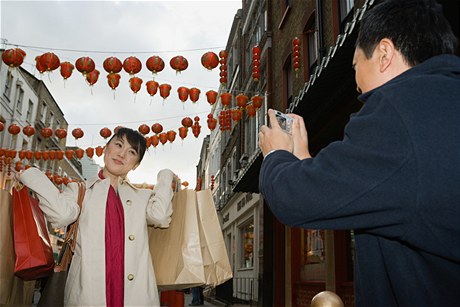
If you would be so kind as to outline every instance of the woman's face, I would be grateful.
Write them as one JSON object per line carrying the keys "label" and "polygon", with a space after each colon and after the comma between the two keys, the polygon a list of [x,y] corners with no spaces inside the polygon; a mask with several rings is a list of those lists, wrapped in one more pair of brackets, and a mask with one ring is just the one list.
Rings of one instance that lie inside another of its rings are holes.
{"label": "woman's face", "polygon": [[139,153],[130,145],[125,136],[121,138],[115,137],[106,145],[104,156],[105,169],[111,174],[117,176],[125,177],[129,171],[137,165],[139,161]]}

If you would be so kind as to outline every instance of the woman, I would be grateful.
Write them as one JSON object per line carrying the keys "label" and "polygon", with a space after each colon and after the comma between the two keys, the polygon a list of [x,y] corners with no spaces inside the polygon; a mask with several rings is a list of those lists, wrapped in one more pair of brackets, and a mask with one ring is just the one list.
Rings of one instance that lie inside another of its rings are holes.
{"label": "woman", "polygon": [[104,167],[95,178],[86,181],[86,192],[81,211],[77,203],[78,189],[77,184],[71,182],[61,194],[41,171],[35,168],[28,169],[20,175],[20,180],[28,187],[37,193],[40,201],[40,206],[47,219],[55,227],[63,227],[73,222],[79,217],[79,227],[76,248],[68,274],[65,291],[65,306],[159,306],[158,292],[149,250],[147,224],[159,227],[168,227],[171,219],[174,174],[167,168],[159,172],[154,190],[139,189],[133,186],[126,177],[129,171],[136,168],[140,163],[146,150],[146,139],[136,131],[128,128],[119,128],[107,144],[104,153]]}

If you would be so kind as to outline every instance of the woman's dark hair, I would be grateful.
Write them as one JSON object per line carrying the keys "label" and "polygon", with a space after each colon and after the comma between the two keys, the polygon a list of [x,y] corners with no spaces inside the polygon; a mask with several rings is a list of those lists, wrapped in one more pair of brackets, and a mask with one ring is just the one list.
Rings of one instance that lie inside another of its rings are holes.
{"label": "woman's dark hair", "polygon": [[146,141],[145,137],[135,130],[128,128],[124,127],[120,127],[116,129],[114,134],[110,139],[107,144],[109,143],[116,137],[120,139],[124,137],[126,138],[128,142],[134,150],[136,150],[139,155],[139,163],[141,162],[145,153],[147,147],[146,145]]}
{"label": "woman's dark hair", "polygon": [[457,39],[453,33],[449,23],[443,14],[441,6],[434,0],[385,0],[375,6],[365,13],[360,25],[360,29],[355,47],[362,49],[367,58],[371,58],[375,48],[380,41],[385,38],[390,39],[394,44],[396,49],[403,55],[408,65],[414,66],[434,56],[442,54],[454,54],[457,43]]}

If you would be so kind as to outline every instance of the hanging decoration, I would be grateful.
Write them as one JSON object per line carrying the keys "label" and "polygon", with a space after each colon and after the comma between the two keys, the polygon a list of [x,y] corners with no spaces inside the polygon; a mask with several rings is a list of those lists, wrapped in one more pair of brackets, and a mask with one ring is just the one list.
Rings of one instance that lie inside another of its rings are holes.
{"label": "hanging decoration", "polygon": [[23,128],[23,133],[27,136],[29,137],[35,134],[36,131],[35,128],[30,125],[28,125]]}
{"label": "hanging decoration", "polygon": [[188,128],[192,126],[193,124],[193,122],[191,118],[190,117],[186,117],[182,119],[181,123],[184,127]]}
{"label": "hanging decoration", "polygon": [[204,67],[209,70],[216,68],[219,63],[219,59],[217,55],[213,52],[207,52],[201,56],[201,62],[203,66]]}
{"label": "hanging decoration", "polygon": [[187,137],[188,129],[187,127],[183,126],[178,128],[180,138],[183,140]]}
{"label": "hanging decoration", "polygon": [[154,123],[151,128],[152,132],[155,132],[153,133],[158,134],[162,132],[163,131],[163,127],[162,125],[158,123]]}
{"label": "hanging decoration", "polygon": [[79,140],[78,139],[83,137],[84,135],[84,133],[82,129],[80,128],[76,128],[72,130],[72,135],[74,136],[75,140]]}
{"label": "hanging decoration", "polygon": [[243,113],[241,109],[235,109],[231,110],[231,116],[234,121],[239,121],[242,117]]}
{"label": "hanging decoration", "polygon": [[215,181],[215,176],[213,175],[211,175],[211,184],[210,189],[213,190],[214,189]]}
{"label": "hanging decoration", "polygon": [[131,90],[136,94],[140,89],[142,85],[143,80],[141,78],[137,77],[131,77],[129,80]]}
{"label": "hanging decoration", "polygon": [[86,148],[85,152],[87,156],[87,157],[92,158],[94,155],[94,149],[93,147],[89,147],[87,148]]}
{"label": "hanging decoration", "polygon": [[226,93],[222,93],[220,97],[221,98],[221,102],[224,108],[227,108],[231,106],[232,100],[232,94],[227,92]]}
{"label": "hanging decoration", "polygon": [[216,120],[213,116],[213,114],[208,114],[207,118],[207,122],[208,128],[212,131],[216,128],[217,124],[217,118]]}
{"label": "hanging decoration", "polygon": [[15,124],[11,124],[8,128],[8,132],[13,135],[18,135],[21,130],[21,128],[17,125]]}
{"label": "hanging decoration", "polygon": [[2,61],[10,68],[8,69],[13,69],[20,66],[23,62],[26,55],[25,51],[19,48],[13,48],[15,49],[11,49],[5,50],[2,54]]}
{"label": "hanging decoration", "polygon": [[84,154],[84,150],[80,148],[78,148],[75,150],[75,154],[78,159],[82,159]]}
{"label": "hanging decoration", "polygon": [[73,64],[67,61],[66,62],[62,62],[60,65],[60,73],[62,77],[66,80],[71,76],[75,67]]}
{"label": "hanging decoration", "polygon": [[63,139],[66,138],[67,134],[67,131],[65,129],[59,128],[54,131],[55,136],[59,138],[59,139]]}
{"label": "hanging decoration", "polygon": [[4,129],[4,124],[1,120],[0,122],[0,131],[1,133]]}
{"label": "hanging decoration", "polygon": [[68,150],[65,150],[65,155],[68,160],[71,160],[73,157],[75,153],[74,150],[70,149],[66,149]]}
{"label": "hanging decoration", "polygon": [[260,47],[256,45],[252,49],[252,77],[255,82],[258,82],[260,78]]}
{"label": "hanging decoration", "polygon": [[53,130],[52,129],[48,127],[45,127],[40,130],[40,134],[46,139],[50,138],[52,136],[53,132]]}
{"label": "hanging decoration", "polygon": [[41,64],[40,57],[42,56],[37,56],[35,59],[36,63],[35,68],[36,66],[37,72],[38,70],[40,74],[43,74],[46,70],[46,68]]}
{"label": "hanging decoration", "polygon": [[138,127],[138,131],[145,136],[146,135],[150,132],[150,127],[146,124],[142,124]]}
{"label": "hanging decoration", "polygon": [[219,53],[220,61],[219,59],[220,67],[220,83],[224,85],[228,84],[227,83],[227,60],[228,54],[226,50],[221,50]]}
{"label": "hanging decoration", "polygon": [[77,58],[75,65],[76,69],[84,76],[85,76],[89,73],[95,69],[95,62],[89,57],[82,57],[78,59]]}
{"label": "hanging decoration", "polygon": [[60,67],[60,61],[58,56],[51,52],[47,52],[49,53],[45,53],[40,56],[40,63],[45,70],[46,71],[51,72],[49,71],[53,71]]}
{"label": "hanging decoration", "polygon": [[199,135],[201,130],[201,125],[199,123],[200,118],[197,116],[195,116],[194,119],[194,123],[191,128],[192,128],[192,132],[197,139]]}
{"label": "hanging decoration", "polygon": [[101,129],[99,133],[100,133],[101,137],[103,137],[105,139],[109,138],[112,134],[111,130],[107,127],[105,127]]}
{"label": "hanging decoration", "polygon": [[117,73],[109,73],[107,76],[107,81],[110,88],[115,91],[116,89],[119,85],[120,79],[121,79],[121,75]]}
{"label": "hanging decoration", "polygon": [[168,138],[167,133],[163,132],[159,134],[159,140],[163,146],[168,140]]}
{"label": "hanging decoration", "polygon": [[182,100],[180,101],[184,102],[188,99],[189,93],[189,89],[186,87],[182,86],[177,89],[179,100]]}
{"label": "hanging decoration", "polygon": [[199,96],[201,92],[198,88],[192,87],[194,88],[190,88],[189,93],[190,100],[194,103],[195,103],[199,100]]}
{"label": "hanging decoration", "polygon": [[152,56],[148,58],[146,62],[147,69],[151,71],[153,75],[154,74],[155,74],[162,71],[164,69],[165,65],[165,64],[162,58],[158,56]]}
{"label": "hanging decoration", "polygon": [[146,88],[149,95],[153,97],[157,92],[158,91],[159,83],[153,80],[150,80],[146,82]]}
{"label": "hanging decoration", "polygon": [[292,41],[292,45],[293,49],[292,54],[292,62],[293,68],[296,74],[296,79],[298,76],[298,72],[300,69],[300,48],[301,42],[299,38],[297,37],[295,37]]}
{"label": "hanging decoration", "polygon": [[262,105],[263,101],[263,97],[259,95],[254,95],[251,99],[251,101],[253,105],[256,109],[260,109]]}
{"label": "hanging decoration", "polygon": [[175,140],[176,134],[176,132],[172,130],[169,130],[167,133],[167,138],[170,143],[171,143]]}
{"label": "hanging decoration", "polygon": [[171,85],[164,83],[166,84],[163,84],[159,85],[160,92],[160,96],[163,98],[163,102],[170,95]]}
{"label": "hanging decoration", "polygon": [[132,76],[133,75],[137,74],[142,68],[142,64],[140,60],[136,57],[135,56],[131,56],[127,58],[126,58],[123,63],[123,68],[126,72]]}
{"label": "hanging decoration", "polygon": [[218,92],[217,92],[213,90],[210,90],[206,92],[207,101],[210,105],[214,105],[217,100],[217,98]]}
{"label": "hanging decoration", "polygon": [[150,137],[152,147],[153,145],[155,149],[159,143],[159,136],[156,134]]}
{"label": "hanging decoration", "polygon": [[256,109],[252,103],[246,106],[246,111],[249,117],[254,117],[256,114]]}
{"label": "hanging decoration", "polygon": [[221,131],[231,130],[231,110],[222,110],[219,115],[218,117],[219,121],[219,127]]}
{"label": "hanging decoration", "polygon": [[97,146],[95,150],[97,158],[98,157],[100,157],[103,153],[104,149],[105,148],[101,146]]}
{"label": "hanging decoration", "polygon": [[98,81],[98,79],[100,72],[96,69],[94,69],[94,70],[87,74],[86,75],[86,80],[89,85],[91,89],[91,94],[93,93],[92,90],[93,85]]}
{"label": "hanging decoration", "polygon": [[103,67],[108,74],[111,74],[118,73],[122,70],[123,66],[122,62],[116,57],[112,56],[105,59],[103,63]]}
{"label": "hanging decoration", "polygon": [[171,68],[175,70],[177,74],[187,69],[188,67],[188,62],[186,58],[182,56],[175,56],[170,60],[170,64]]}
{"label": "hanging decoration", "polygon": [[247,96],[242,93],[241,93],[236,96],[237,106],[240,108],[245,108],[249,99],[248,96]]}

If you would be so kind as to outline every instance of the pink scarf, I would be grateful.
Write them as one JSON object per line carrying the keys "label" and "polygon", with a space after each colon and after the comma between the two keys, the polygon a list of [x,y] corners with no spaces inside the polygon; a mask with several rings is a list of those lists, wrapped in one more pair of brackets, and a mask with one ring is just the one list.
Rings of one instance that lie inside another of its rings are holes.
{"label": "pink scarf", "polygon": [[[107,199],[106,207],[105,230],[105,250],[106,272],[106,307],[117,307],[124,306],[124,238],[125,234],[123,206],[120,197],[112,186],[110,186]],[[99,178],[104,179],[102,169],[99,173]]]}

